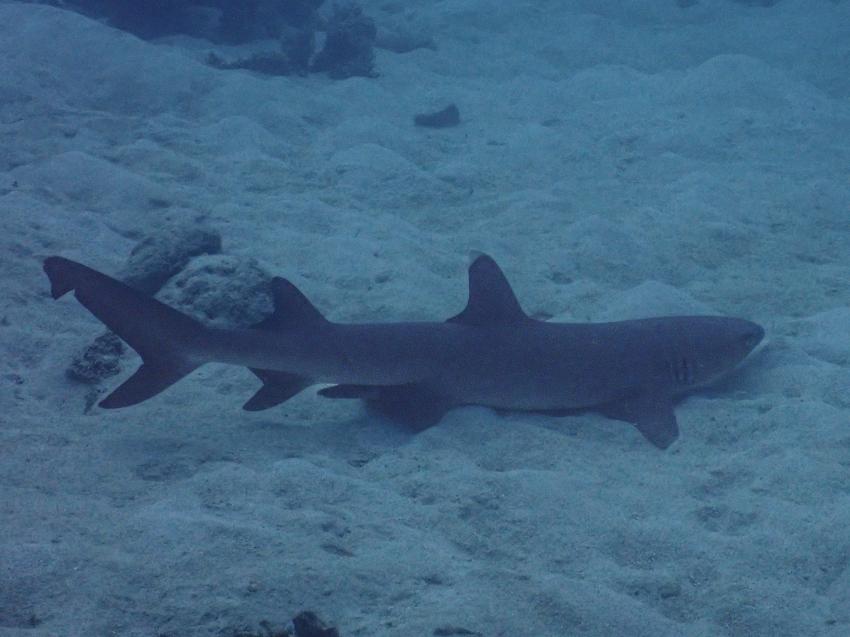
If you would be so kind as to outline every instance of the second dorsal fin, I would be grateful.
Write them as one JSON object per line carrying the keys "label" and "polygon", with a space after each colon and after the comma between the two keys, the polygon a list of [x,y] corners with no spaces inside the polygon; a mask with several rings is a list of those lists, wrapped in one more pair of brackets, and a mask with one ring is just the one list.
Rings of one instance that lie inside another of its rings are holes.
{"label": "second dorsal fin", "polygon": [[261,322],[253,326],[255,329],[274,330],[283,330],[325,323],[326,320],[316,307],[289,281],[283,278],[275,277],[270,284],[274,307],[273,314]]}
{"label": "second dorsal fin", "polygon": [[492,258],[482,254],[476,258],[469,268],[469,299],[466,307],[462,312],[447,321],[451,322],[472,325],[489,325],[518,323],[529,319],[520,306],[509,283],[500,268]]}

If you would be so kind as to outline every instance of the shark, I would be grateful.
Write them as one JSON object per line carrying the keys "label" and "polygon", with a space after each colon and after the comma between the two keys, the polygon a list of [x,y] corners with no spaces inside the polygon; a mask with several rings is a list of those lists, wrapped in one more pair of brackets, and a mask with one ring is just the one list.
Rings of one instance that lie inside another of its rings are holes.
{"label": "shark", "polygon": [[644,437],[661,450],[669,447],[680,435],[674,408],[680,398],[734,370],[756,347],[766,334],[762,326],[745,319],[720,316],[670,316],[599,323],[570,323],[536,320],[524,311],[502,270],[490,256],[481,253],[468,267],[469,301],[461,312],[442,322],[341,323],[330,321],[288,280],[278,277],[271,281],[273,313],[252,328],[230,329],[209,326],[116,279],[80,263],[54,255],[43,263],[55,300],[72,291],[79,302],[138,353],[142,362],[137,371],[98,404],[107,409],[127,407],[154,397],[205,363],[215,362],[248,367],[263,384],[243,406],[248,411],[265,410],[281,404],[312,385],[326,385],[317,393],[332,399],[360,399],[381,415],[421,429],[437,423],[449,409],[464,405],[480,405],[500,410],[566,414],[589,410],[633,424]]}

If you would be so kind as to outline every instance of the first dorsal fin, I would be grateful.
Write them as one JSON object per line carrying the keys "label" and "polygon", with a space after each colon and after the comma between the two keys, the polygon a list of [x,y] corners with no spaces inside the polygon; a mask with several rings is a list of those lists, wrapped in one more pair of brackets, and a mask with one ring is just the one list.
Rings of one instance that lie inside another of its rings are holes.
{"label": "first dorsal fin", "polygon": [[510,324],[528,320],[528,316],[522,310],[509,283],[500,268],[492,258],[482,254],[469,267],[469,299],[466,307],[462,312],[447,321],[471,325]]}
{"label": "first dorsal fin", "polygon": [[275,277],[270,284],[274,307],[272,315],[253,327],[257,329],[272,330],[283,330],[320,324],[327,321],[316,307],[289,281],[283,278]]}

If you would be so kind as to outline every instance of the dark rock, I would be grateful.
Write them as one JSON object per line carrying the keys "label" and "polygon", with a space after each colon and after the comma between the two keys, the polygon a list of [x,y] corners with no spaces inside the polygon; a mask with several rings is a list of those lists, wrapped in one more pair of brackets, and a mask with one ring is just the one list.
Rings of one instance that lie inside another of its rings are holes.
{"label": "dark rock", "polygon": [[287,57],[295,73],[301,75],[305,75],[309,72],[310,62],[314,54],[315,46],[315,32],[311,29],[299,29],[289,28],[283,30],[280,37],[281,45],[282,50]]}
{"label": "dark rock", "polygon": [[397,53],[402,54],[421,49],[437,50],[437,47],[432,37],[429,35],[409,29],[392,30],[388,29],[379,29],[376,38],[376,47],[388,50]]}
{"label": "dark rock", "polygon": [[[749,6],[771,7],[777,4],[780,0],[730,0],[733,2]],[[686,8],[699,4],[699,0],[676,0],[677,7]]]}
{"label": "dark rock", "polygon": [[434,637],[465,636],[483,637],[481,633],[460,627],[452,626],[443,626],[436,628],[433,632]]}
{"label": "dark rock", "polygon": [[218,254],[221,250],[221,238],[218,232],[195,224],[168,226],[142,239],[132,250],[123,274],[122,280],[133,287],[148,294],[155,294],[167,280],[182,270],[193,257],[203,254]]}
{"label": "dark rock", "polygon": [[[317,19],[317,14],[319,7],[323,4],[324,0],[273,0],[273,3],[280,15],[285,19],[287,24],[299,28],[312,27]],[[223,0],[230,3],[233,0]]]}
{"label": "dark rock", "polygon": [[[365,15],[357,4],[350,2],[335,5],[324,26],[318,10],[325,0],[159,0],[67,0],[60,6],[107,21],[115,27],[145,38],[154,38],[178,34],[184,34],[226,44],[243,44],[259,40],[280,39],[280,52],[259,53],[247,58],[227,60],[216,54],[210,54],[206,63],[221,69],[243,69],[276,76],[305,74],[309,71],[324,72],[336,80],[355,76],[374,77],[374,49],[377,33],[374,21]],[[432,45],[428,38],[389,39],[389,46],[402,50]],[[326,39],[323,49],[314,58],[315,31],[324,27]]]}
{"label": "dark rock", "polygon": [[207,4],[213,4],[222,10],[222,15],[218,41],[231,44],[240,44],[257,40],[278,38],[283,29],[291,27],[301,30],[313,31],[318,20],[318,9],[325,0],[207,0]]}
{"label": "dark rock", "polygon": [[374,21],[363,14],[362,9],[354,3],[334,4],[333,12],[326,25],[326,43],[314,60],[311,71],[326,72],[332,79],[343,79],[354,76],[374,77],[374,47],[377,31]]}
{"label": "dark rock", "polygon": [[295,630],[294,637],[339,637],[339,631],[334,627],[328,627],[318,617],[313,611],[303,611],[294,617],[292,621]]}
{"label": "dark rock", "polygon": [[220,637],[340,637],[337,628],[326,626],[316,614],[310,611],[304,611],[294,617],[286,628],[278,628],[271,622],[264,620],[259,623],[259,629],[245,627],[235,628],[227,628],[219,632]]}
{"label": "dark rock", "polygon": [[[222,12],[219,29],[215,41],[230,44],[242,44],[254,41],[276,38],[279,31],[286,23],[286,17],[280,8],[288,3],[271,0],[210,0],[210,4],[215,4]],[[301,4],[294,1],[292,4]]]}
{"label": "dark rock", "polygon": [[206,60],[207,64],[216,68],[225,70],[242,69],[273,76],[304,75],[308,73],[315,46],[315,37],[313,29],[298,29],[286,26],[280,33],[281,52],[275,52],[257,53],[247,58],[242,58],[229,62],[215,53],[210,53]]}
{"label": "dark rock", "polygon": [[241,69],[273,76],[286,76],[294,74],[296,70],[286,53],[263,53],[255,54],[247,58],[241,58],[229,63],[214,53],[210,53],[205,61],[212,67],[225,70]]}
{"label": "dark rock", "polygon": [[284,27],[311,28],[318,18],[317,10],[324,0],[182,0],[64,0],[57,5],[100,19],[107,19],[112,26],[135,34],[143,38],[156,38],[180,33],[230,44],[241,44],[262,39],[276,38]]}
{"label": "dark rock", "polygon": [[439,128],[444,128],[456,126],[460,123],[459,109],[453,102],[441,110],[433,113],[423,114],[419,114],[415,116],[414,121],[415,125],[424,127]]}
{"label": "dark rock", "polygon": [[184,32],[185,28],[182,11],[186,0],[149,0],[145,2],[139,2],[135,0],[69,0],[66,6],[96,18],[106,18],[112,26],[135,34],[144,38],[159,37]]}
{"label": "dark rock", "polygon": [[219,633],[220,637],[293,637],[292,632],[284,628],[275,627],[270,621],[261,620],[259,630],[248,628],[229,628],[224,630]]}
{"label": "dark rock", "polygon": [[753,6],[767,7],[771,7],[777,4],[780,0],[733,0],[733,2],[746,5]]}
{"label": "dark rock", "polygon": [[221,327],[249,327],[258,323],[274,311],[269,286],[272,277],[260,268],[254,260],[225,255],[205,255],[196,258],[185,268],[170,280],[157,297],[164,302],[206,323]]}
{"label": "dark rock", "polygon": [[72,380],[87,384],[94,384],[119,373],[121,369],[120,358],[124,351],[124,344],[117,336],[110,332],[106,332],[97,338],[88,346],[74,356],[70,365],[66,370],[66,375]]}

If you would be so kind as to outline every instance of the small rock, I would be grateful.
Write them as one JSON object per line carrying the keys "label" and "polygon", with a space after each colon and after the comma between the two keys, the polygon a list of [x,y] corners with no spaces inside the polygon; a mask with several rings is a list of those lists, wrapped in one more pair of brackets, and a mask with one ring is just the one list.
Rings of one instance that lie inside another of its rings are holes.
{"label": "small rock", "polygon": [[433,635],[436,637],[464,636],[482,637],[482,634],[465,628],[447,625],[447,626],[438,627],[433,631]]}
{"label": "small rock", "polygon": [[681,588],[679,584],[674,582],[669,582],[659,586],[658,591],[659,596],[663,599],[667,599],[681,595]]}
{"label": "small rock", "polygon": [[459,109],[453,102],[441,110],[433,113],[423,114],[419,114],[415,116],[414,121],[415,125],[424,127],[437,128],[444,128],[457,126],[460,122]]}
{"label": "small rock", "polygon": [[295,630],[294,637],[339,637],[339,633],[336,628],[326,626],[322,620],[312,611],[303,611],[294,617],[292,621]]}
{"label": "small rock", "polygon": [[377,29],[374,21],[363,13],[361,8],[353,2],[334,5],[332,14],[328,20],[324,47],[314,59],[311,70],[318,72],[325,72],[333,79],[344,79],[355,76],[375,77],[374,64],[374,46],[377,34]]}
{"label": "small rock", "polygon": [[148,294],[154,294],[163,286],[165,282],[184,268],[193,257],[205,254],[216,254],[221,252],[221,235],[216,231],[193,224],[167,226],[143,239],[132,250],[123,274],[122,280],[129,285]]}
{"label": "small rock", "polygon": [[93,384],[120,372],[120,358],[124,351],[124,346],[121,340],[114,334],[109,331],[95,338],[94,342],[73,357],[72,361],[66,370],[67,377],[75,381],[87,384]]}
{"label": "small rock", "polygon": [[169,280],[158,296],[160,300],[192,316],[208,325],[231,328],[238,327],[246,328],[256,324],[271,314],[273,307],[270,288],[271,276],[262,270],[254,260],[227,255],[205,255],[194,259],[186,268]]}

